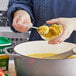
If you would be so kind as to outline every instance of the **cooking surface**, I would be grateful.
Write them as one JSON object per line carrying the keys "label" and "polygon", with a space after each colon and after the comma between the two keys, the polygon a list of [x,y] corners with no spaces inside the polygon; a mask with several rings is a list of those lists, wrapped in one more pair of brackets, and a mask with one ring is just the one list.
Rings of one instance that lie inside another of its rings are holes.
{"label": "cooking surface", "polygon": [[4,72],[6,73],[10,76],[16,76],[16,74],[14,62],[15,61],[11,60],[9,62],[9,70]]}

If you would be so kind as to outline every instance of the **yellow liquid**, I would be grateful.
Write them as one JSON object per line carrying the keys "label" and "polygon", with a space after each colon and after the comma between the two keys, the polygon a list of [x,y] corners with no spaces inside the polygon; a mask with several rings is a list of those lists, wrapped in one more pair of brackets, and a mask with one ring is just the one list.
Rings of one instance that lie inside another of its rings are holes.
{"label": "yellow liquid", "polygon": [[[41,58],[45,59],[45,57],[56,55],[55,53],[42,53],[38,54],[32,54],[27,56],[37,58]],[[76,56],[72,56],[68,57],[68,59],[71,58],[76,58]]]}

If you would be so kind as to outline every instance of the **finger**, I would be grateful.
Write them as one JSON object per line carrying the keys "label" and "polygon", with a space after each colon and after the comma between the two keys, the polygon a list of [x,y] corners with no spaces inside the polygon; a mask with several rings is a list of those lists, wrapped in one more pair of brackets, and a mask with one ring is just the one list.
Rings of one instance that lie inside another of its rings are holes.
{"label": "finger", "polygon": [[54,41],[50,42],[52,41],[48,42],[48,44],[58,44],[64,42],[60,40],[58,41]]}
{"label": "finger", "polygon": [[63,37],[67,37],[62,34],[61,35],[48,42],[50,44],[57,44],[63,42],[65,38]]}
{"label": "finger", "polygon": [[17,20],[17,24],[19,24],[19,25],[23,23],[24,22],[24,18],[23,20],[20,16]]}
{"label": "finger", "polygon": [[29,30],[29,28],[19,24],[14,24],[13,22],[12,26],[13,24],[14,29],[20,32],[27,32],[25,31]]}
{"label": "finger", "polygon": [[15,24],[17,25],[13,24],[14,29],[20,32],[27,32],[25,31],[29,30],[29,28],[22,25]]}
{"label": "finger", "polygon": [[17,18],[17,17],[13,19],[13,21],[12,25],[16,25],[18,19]]}
{"label": "finger", "polygon": [[24,30],[28,30],[29,28],[23,25],[19,25],[19,29],[20,28]]}
{"label": "finger", "polygon": [[15,27],[21,32],[27,32],[25,31],[29,30],[29,28],[22,25],[18,25],[18,27]]}
{"label": "finger", "polygon": [[18,27],[20,23],[17,22],[20,22],[22,20],[19,21],[19,16],[16,16],[13,20],[12,26],[15,28],[17,28]]}

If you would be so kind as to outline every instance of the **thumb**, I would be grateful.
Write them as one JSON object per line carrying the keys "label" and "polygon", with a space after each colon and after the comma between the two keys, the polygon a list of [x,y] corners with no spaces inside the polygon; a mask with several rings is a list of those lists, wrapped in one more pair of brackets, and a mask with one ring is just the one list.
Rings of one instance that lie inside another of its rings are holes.
{"label": "thumb", "polygon": [[50,24],[59,23],[59,19],[57,18],[58,19],[52,19],[45,22],[48,24]]}

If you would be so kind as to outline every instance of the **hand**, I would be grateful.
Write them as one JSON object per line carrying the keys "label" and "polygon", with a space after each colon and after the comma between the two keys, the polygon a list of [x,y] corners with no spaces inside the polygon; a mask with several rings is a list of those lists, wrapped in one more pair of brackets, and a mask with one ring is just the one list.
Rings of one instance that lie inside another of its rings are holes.
{"label": "hand", "polygon": [[63,31],[61,35],[54,39],[48,42],[50,44],[57,44],[62,42],[68,38],[69,38],[71,34],[74,30],[75,28],[75,22],[76,24],[75,20],[74,22],[72,18],[55,18],[57,19],[53,19],[46,22],[49,24],[57,23],[61,25],[62,25]]}
{"label": "hand", "polygon": [[20,32],[26,32],[26,31],[30,29],[22,24],[27,24],[31,25],[32,24],[31,21],[30,16],[26,11],[22,10],[19,10],[15,12],[14,15],[12,26],[14,27],[14,29]]}

